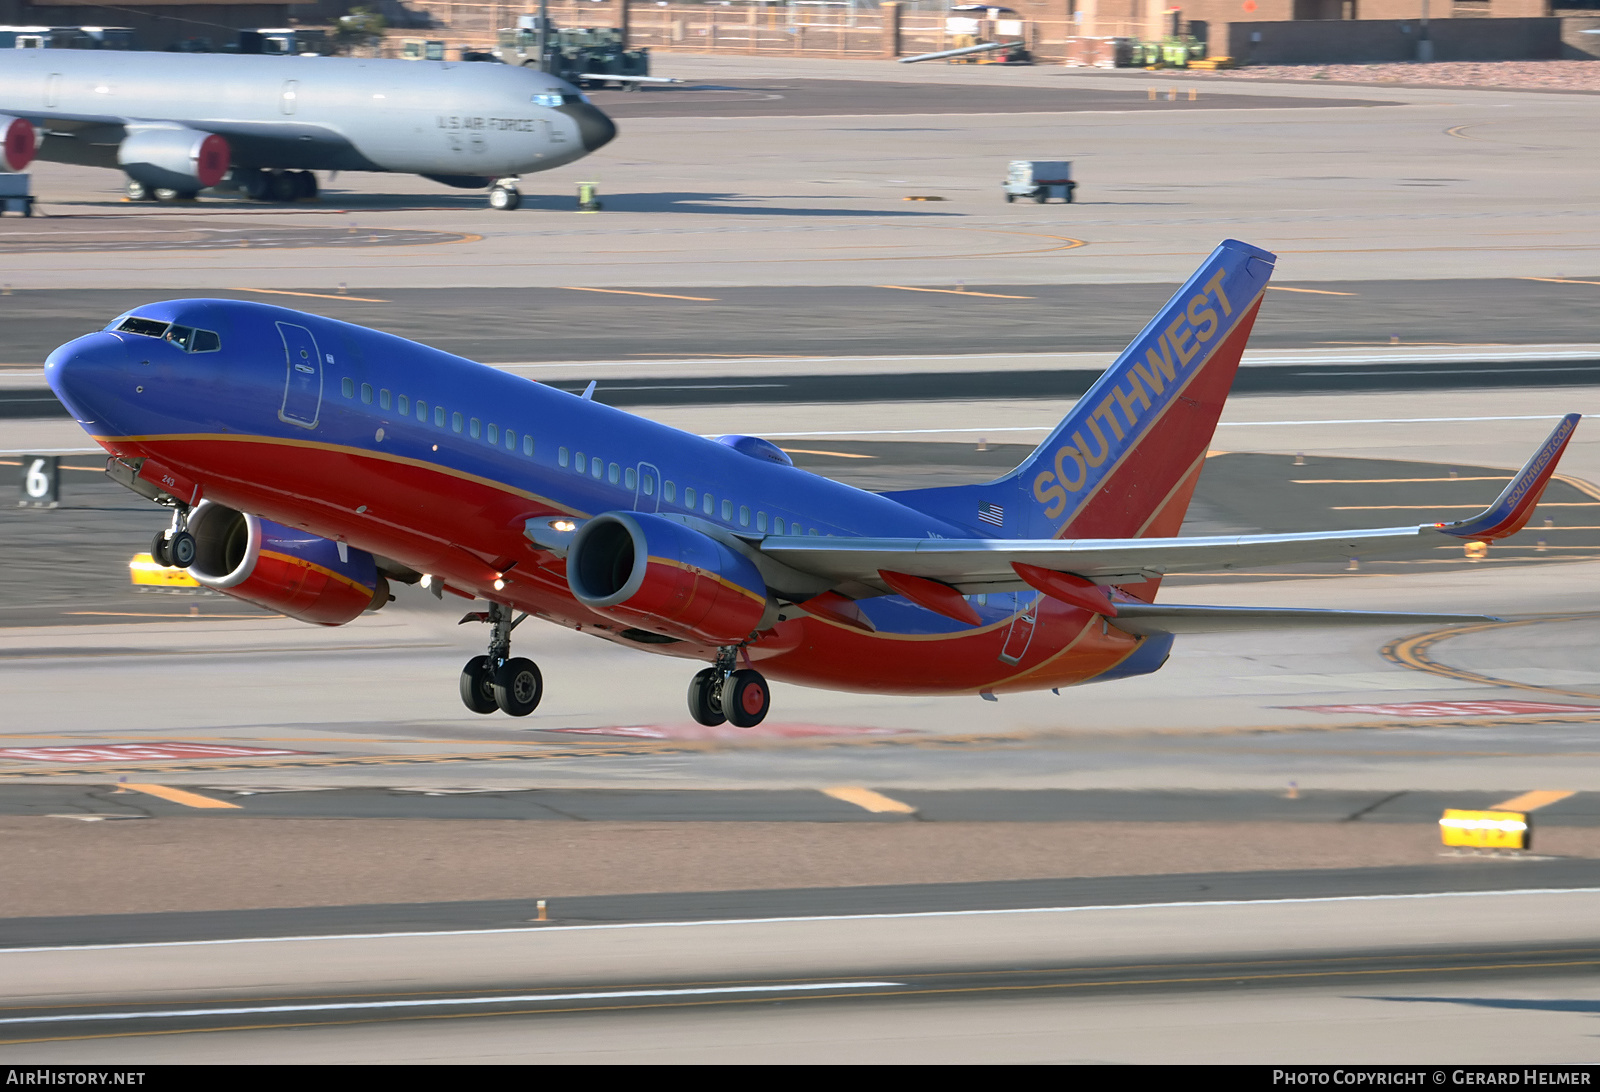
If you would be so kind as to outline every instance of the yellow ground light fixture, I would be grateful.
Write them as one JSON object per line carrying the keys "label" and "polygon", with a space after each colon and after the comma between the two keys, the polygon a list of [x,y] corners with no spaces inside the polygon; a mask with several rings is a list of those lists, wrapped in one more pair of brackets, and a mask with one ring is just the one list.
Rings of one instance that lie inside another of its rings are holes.
{"label": "yellow ground light fixture", "polygon": [[147,553],[135,554],[129,563],[131,581],[133,585],[143,587],[172,588],[199,588],[199,584],[186,570],[161,566],[155,562],[151,554]]}
{"label": "yellow ground light fixture", "polygon": [[1446,809],[1440,822],[1443,845],[1455,847],[1526,850],[1531,846],[1531,825],[1527,813],[1506,811],[1482,811]]}

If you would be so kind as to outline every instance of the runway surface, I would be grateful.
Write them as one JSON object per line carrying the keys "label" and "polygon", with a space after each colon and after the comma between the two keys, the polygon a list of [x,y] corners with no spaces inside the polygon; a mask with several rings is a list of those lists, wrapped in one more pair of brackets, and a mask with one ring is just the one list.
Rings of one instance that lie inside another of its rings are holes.
{"label": "runway surface", "polygon": [[[51,349],[145,303],[179,296],[206,295],[278,305],[374,327],[486,363],[633,360],[645,365],[701,357],[738,357],[719,379],[751,378],[788,357],[893,357],[1120,352],[1175,290],[1178,284],[963,284],[951,280],[928,290],[887,285],[847,289],[827,286],[630,288],[601,292],[572,288],[487,289],[413,288],[367,292],[270,293],[238,291],[221,282],[202,292],[151,285],[132,290],[65,291],[22,288],[0,298],[0,317],[9,332],[3,364],[40,366]],[[1253,350],[1304,349],[1332,357],[1429,349],[1442,356],[1468,356],[1466,363],[1413,365],[1420,373],[1380,367],[1376,361],[1245,376],[1244,390],[1419,389],[1434,386],[1594,383],[1600,363],[1582,358],[1526,363],[1501,379],[1492,364],[1472,364],[1473,346],[1483,346],[1477,360],[1495,362],[1494,347],[1594,343],[1600,280],[1589,283],[1507,278],[1453,280],[1282,282],[1270,291],[1251,338]],[[979,385],[990,364],[975,361],[947,397],[1043,397],[1080,393],[1092,370],[1068,361],[1040,360],[1031,375],[1006,376],[991,394]],[[803,387],[762,396],[797,401],[906,396],[908,390],[880,387],[827,393]],[[703,385],[661,397],[728,400],[735,392]],[[1174,274],[1194,263],[1174,263]]]}
{"label": "runway surface", "polygon": [[[591,100],[616,119],[653,118],[743,118],[803,116],[811,117],[926,114],[993,114],[1266,109],[1305,108],[1307,99],[1206,88],[1191,101],[1186,90],[1168,99],[1165,87],[1154,97],[1147,88],[1123,84],[1100,88],[953,85],[949,84],[803,78],[799,79],[740,79],[717,82],[697,81],[685,86],[648,87],[640,94],[605,89],[590,93]],[[1323,107],[1387,106],[1396,104],[1381,96],[1365,97],[1358,94],[1312,100]]]}
{"label": "runway surface", "polygon": [[833,1057],[867,1059],[1044,1060],[1427,1061],[1581,1061],[1595,1005],[1594,891],[1505,891],[1495,893],[1351,897],[868,915],[643,925],[538,926],[481,931],[225,941],[0,952],[13,1000],[0,1025],[4,1061],[315,1060],[798,1059],[825,1040]]}

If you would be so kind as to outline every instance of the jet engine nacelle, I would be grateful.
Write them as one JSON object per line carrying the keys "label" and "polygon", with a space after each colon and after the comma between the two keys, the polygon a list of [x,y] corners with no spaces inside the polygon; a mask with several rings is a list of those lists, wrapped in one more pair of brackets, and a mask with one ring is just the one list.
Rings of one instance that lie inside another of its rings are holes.
{"label": "jet engine nacelle", "polygon": [[573,538],[566,557],[569,587],[578,601],[602,616],[665,635],[723,645],[740,643],[759,627],[770,603],[766,584],[752,562],[720,541],[683,524],[652,514],[611,512],[588,520]]}
{"label": "jet engine nacelle", "polygon": [[188,571],[201,585],[308,623],[341,626],[367,611],[380,609],[390,598],[388,583],[377,571],[372,555],[349,547],[341,560],[338,543],[204,500],[190,515],[188,527],[196,540],[196,557]]}
{"label": "jet engine nacelle", "polygon": [[37,153],[38,133],[31,123],[23,119],[10,116],[0,115],[0,171],[7,173],[24,171],[31,163]]}
{"label": "jet engine nacelle", "polygon": [[227,174],[231,161],[231,148],[222,136],[179,126],[133,129],[118,147],[117,162],[131,178],[150,187],[192,191],[217,185]]}

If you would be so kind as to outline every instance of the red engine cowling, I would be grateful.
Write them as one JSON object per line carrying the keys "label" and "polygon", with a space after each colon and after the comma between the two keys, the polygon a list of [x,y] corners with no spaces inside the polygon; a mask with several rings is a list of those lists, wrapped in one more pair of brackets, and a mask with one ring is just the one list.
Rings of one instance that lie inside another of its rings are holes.
{"label": "red engine cowling", "polygon": [[10,116],[0,115],[0,170],[7,173],[24,171],[32,162],[37,152],[38,134],[34,126],[26,120]]}
{"label": "red engine cowling", "polygon": [[723,645],[740,643],[759,627],[770,604],[766,584],[752,562],[724,544],[681,523],[645,513],[609,513],[589,520],[574,537],[566,557],[569,589],[581,603],[604,617],[665,635]]}
{"label": "red engine cowling", "polygon": [[189,517],[189,529],[196,539],[196,558],[188,571],[201,585],[306,622],[332,626],[348,623],[365,611],[381,609],[390,599],[387,581],[378,573],[371,554],[346,547],[341,558],[339,543],[204,500]]}

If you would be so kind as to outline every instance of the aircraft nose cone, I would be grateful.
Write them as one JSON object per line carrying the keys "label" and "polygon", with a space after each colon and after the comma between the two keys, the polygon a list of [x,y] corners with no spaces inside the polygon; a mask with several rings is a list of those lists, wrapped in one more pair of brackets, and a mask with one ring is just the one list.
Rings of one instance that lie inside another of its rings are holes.
{"label": "aircraft nose cone", "polygon": [[615,123],[603,112],[591,104],[581,104],[571,108],[572,114],[578,125],[581,142],[587,151],[593,152],[611,141],[616,136],[617,130]]}
{"label": "aircraft nose cone", "polygon": [[119,336],[105,332],[96,332],[76,339],[61,346],[50,354],[45,363],[45,375],[50,387],[75,418],[84,422],[100,419],[100,406],[127,384],[131,360],[125,343]]}

